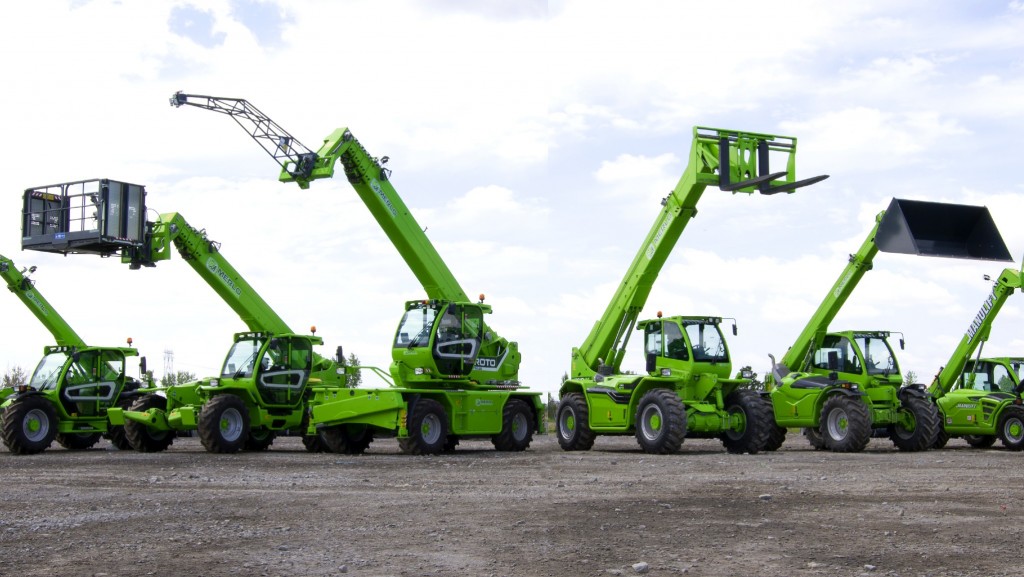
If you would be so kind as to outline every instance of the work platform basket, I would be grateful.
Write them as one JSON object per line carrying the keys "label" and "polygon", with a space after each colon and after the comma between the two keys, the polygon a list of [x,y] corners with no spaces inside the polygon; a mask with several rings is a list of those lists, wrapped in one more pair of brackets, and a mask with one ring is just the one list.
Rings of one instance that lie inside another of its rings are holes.
{"label": "work platform basket", "polygon": [[81,253],[108,255],[118,253],[124,248],[142,246],[145,238],[145,187],[107,179],[92,179],[26,189],[24,196],[21,248],[62,254]]}

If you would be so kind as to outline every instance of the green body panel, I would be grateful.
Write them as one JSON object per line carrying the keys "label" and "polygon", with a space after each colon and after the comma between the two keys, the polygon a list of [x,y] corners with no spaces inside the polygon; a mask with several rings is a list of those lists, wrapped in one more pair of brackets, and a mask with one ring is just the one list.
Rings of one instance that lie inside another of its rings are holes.
{"label": "green body panel", "polygon": [[510,398],[524,399],[533,409],[534,415],[538,417],[543,414],[543,405],[537,393],[489,390],[461,390],[427,391],[420,389],[395,387],[386,389],[349,389],[323,395],[311,409],[313,427],[356,424],[369,426],[388,432],[396,433],[400,437],[407,436],[406,423],[411,406],[417,399],[426,398],[438,401],[444,408],[449,420],[448,427],[451,434],[463,437],[496,435],[501,432],[503,424],[503,408]]}

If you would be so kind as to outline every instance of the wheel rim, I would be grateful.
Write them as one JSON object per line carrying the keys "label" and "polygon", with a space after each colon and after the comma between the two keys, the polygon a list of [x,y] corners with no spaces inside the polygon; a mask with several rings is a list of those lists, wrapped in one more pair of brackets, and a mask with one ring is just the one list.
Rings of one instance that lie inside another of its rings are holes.
{"label": "wheel rim", "polygon": [[575,429],[575,413],[570,409],[566,409],[562,414],[562,416],[559,422],[559,431],[563,439],[567,439],[571,438]]}
{"label": "wheel rim", "polygon": [[829,413],[827,421],[827,427],[830,437],[836,440],[843,440],[847,436],[849,423],[848,416],[845,410],[841,409],[835,409]]}
{"label": "wheel rim", "polygon": [[441,422],[439,417],[434,414],[428,414],[423,418],[420,429],[421,436],[425,443],[433,445],[438,442],[440,438],[441,428]]}
{"label": "wheel rim", "polygon": [[25,438],[32,442],[37,442],[45,439],[49,433],[50,427],[50,422],[46,413],[40,409],[33,409],[27,412],[23,420],[23,431]]}
{"label": "wheel rim", "polygon": [[729,409],[730,421],[737,418],[739,422],[730,427],[725,431],[725,435],[732,440],[736,440],[741,439],[746,429],[747,419],[746,411],[741,407],[735,406]]}
{"label": "wheel rim", "polygon": [[523,413],[517,413],[511,421],[511,432],[514,439],[518,441],[522,441],[526,437],[528,425],[527,418]]}
{"label": "wheel rim", "polygon": [[1004,434],[1007,439],[1008,440],[1016,444],[1024,441],[1024,423],[1020,418],[1014,417],[1007,420],[1004,426]]}
{"label": "wheel rim", "polygon": [[897,436],[902,439],[907,439],[912,438],[916,430],[916,416],[912,411],[906,410],[908,411],[901,411],[896,425],[892,429]]}
{"label": "wheel rim", "polygon": [[650,404],[643,409],[641,416],[641,433],[646,440],[651,441],[655,441],[661,436],[664,423],[664,416],[660,407],[654,404]]}
{"label": "wheel rim", "polygon": [[222,438],[227,441],[234,441],[240,438],[242,433],[244,423],[240,412],[234,408],[228,408],[221,414],[220,423],[220,430]]}

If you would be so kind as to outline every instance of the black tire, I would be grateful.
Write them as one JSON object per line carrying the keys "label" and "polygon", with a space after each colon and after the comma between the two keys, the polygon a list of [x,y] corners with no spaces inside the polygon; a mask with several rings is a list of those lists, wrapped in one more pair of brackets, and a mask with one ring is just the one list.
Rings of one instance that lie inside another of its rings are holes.
{"label": "black tire", "polygon": [[635,438],[644,451],[651,454],[669,454],[677,452],[685,439],[687,422],[685,407],[674,391],[666,389],[654,389],[645,393],[638,404],[635,416]]}
{"label": "black tire", "polygon": [[965,435],[964,438],[971,447],[981,449],[992,447],[997,439],[996,435]]}
{"label": "black tire", "polygon": [[17,455],[39,454],[50,446],[57,433],[57,415],[51,403],[44,397],[32,395],[16,399],[4,411],[0,420],[0,436],[10,452]]}
{"label": "black tire", "polygon": [[820,431],[820,429],[811,427],[807,427],[802,430],[802,433],[808,441],[812,448],[816,450],[824,450],[826,447],[824,438]]}
{"label": "black tire", "polygon": [[940,427],[938,433],[937,431],[936,439],[932,446],[933,449],[941,449],[945,447],[948,442],[950,438],[949,434],[945,431],[944,427],[941,422],[941,415],[940,417]]}
{"label": "black tire", "polygon": [[[124,427],[125,436],[131,448],[139,452],[150,453],[163,451],[172,445],[176,435],[174,430],[158,429],[136,421],[126,420]],[[167,398],[154,394],[147,394],[135,400],[130,407],[131,411],[143,412],[152,409],[166,411],[167,405]]]}
{"label": "black tire", "polygon": [[596,435],[589,427],[589,410],[584,396],[580,393],[567,393],[561,398],[556,412],[557,434],[558,443],[562,449],[567,451],[590,450],[594,443]]}
{"label": "black tire", "polygon": [[256,429],[251,429],[247,438],[244,444],[244,450],[249,451],[267,451],[273,443],[277,435],[275,431],[269,430],[263,427]]}
{"label": "black tire", "polygon": [[502,424],[502,429],[500,433],[492,437],[492,442],[497,451],[522,451],[528,448],[532,441],[535,426],[535,420],[533,412],[528,404],[520,398],[509,398],[503,409]]}
{"label": "black tire", "polygon": [[373,431],[366,425],[336,425],[320,429],[320,438],[326,450],[335,453],[355,455],[364,453],[373,441]]}
{"label": "black tire", "polygon": [[1024,409],[1016,406],[1008,406],[1003,411],[999,418],[998,425],[998,435],[1000,440],[1005,447],[1010,450],[1017,451],[1024,449]]}
{"label": "black tire", "polygon": [[[115,448],[119,450],[130,450],[132,447],[126,436],[123,425],[109,425],[106,434],[103,436],[108,439]],[[127,398],[121,397],[116,405],[123,410],[130,410],[130,408],[133,398]]]}
{"label": "black tire", "polygon": [[866,447],[871,438],[872,430],[870,415],[866,406],[860,399],[836,393],[825,401],[821,415],[821,432],[824,439],[826,448],[834,452],[859,452]]}
{"label": "black tire", "polygon": [[738,454],[746,453],[755,454],[764,449],[776,427],[772,405],[756,391],[744,389],[738,389],[728,395],[725,401],[725,410],[732,416],[741,416],[744,423],[742,430],[729,429],[721,435],[721,441],[729,453]]}
{"label": "black tire", "polygon": [[445,443],[443,450],[444,453],[451,453],[455,451],[460,442],[460,438],[456,435],[449,435]]}
{"label": "black tire", "polygon": [[250,425],[248,408],[239,396],[229,393],[223,393],[215,396],[205,403],[201,410],[197,425],[201,442],[208,452],[219,453],[233,453],[242,449],[249,437]]}
{"label": "black tire", "polygon": [[942,427],[939,413],[936,405],[926,398],[913,396],[909,396],[904,399],[899,410],[900,416],[909,415],[913,423],[913,429],[906,429],[898,424],[889,425],[889,436],[893,443],[899,450],[911,452],[927,450],[934,446],[938,432]]}
{"label": "black tire", "polygon": [[303,445],[307,452],[315,453],[324,452],[328,450],[324,441],[319,433],[312,435],[306,434],[310,418],[308,410],[304,414],[300,426],[300,433]]}
{"label": "black tire", "polygon": [[770,428],[768,439],[763,449],[764,451],[769,452],[777,451],[784,444],[788,430],[785,428],[775,424]]}
{"label": "black tire", "polygon": [[91,448],[99,442],[101,438],[101,433],[57,433],[55,438],[59,444],[68,450],[77,451],[86,450]]}
{"label": "black tire", "polygon": [[414,405],[408,416],[408,427],[409,437],[399,438],[399,445],[404,453],[416,455],[434,455],[443,452],[448,436],[448,421],[446,413],[442,405],[433,399],[419,399]]}

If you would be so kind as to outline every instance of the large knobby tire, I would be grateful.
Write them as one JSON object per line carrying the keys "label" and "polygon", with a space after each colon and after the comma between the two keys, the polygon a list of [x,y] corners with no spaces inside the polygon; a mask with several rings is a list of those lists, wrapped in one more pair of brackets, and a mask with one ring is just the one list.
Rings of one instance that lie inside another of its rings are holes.
{"label": "large knobby tire", "polygon": [[0,436],[10,452],[19,455],[35,454],[46,450],[51,444],[57,433],[57,415],[52,405],[46,398],[39,396],[26,396],[13,401],[4,411],[0,421]]}
{"label": "large knobby tire", "polygon": [[[150,453],[163,451],[170,447],[176,436],[175,431],[155,428],[136,421],[126,420],[124,427],[125,436],[131,448],[139,452]],[[130,411],[144,412],[154,408],[166,412],[167,398],[154,394],[147,394],[135,400],[130,407]]]}
{"label": "large knobby tire", "polygon": [[824,438],[819,428],[807,427],[802,430],[802,433],[808,441],[812,448],[816,450],[824,450],[826,446]]}
{"label": "large knobby tire", "polygon": [[[130,443],[127,438],[123,425],[108,425],[107,433],[103,436],[108,439],[115,448],[119,450],[129,450],[132,448]],[[117,403],[118,407],[124,410],[130,410],[130,408],[133,398],[122,398]]]}
{"label": "large knobby tire", "polygon": [[988,448],[993,446],[997,438],[995,435],[965,435],[964,438],[970,447],[981,449]]}
{"label": "large knobby tire", "polygon": [[366,451],[373,440],[373,431],[367,425],[342,425],[320,428],[320,438],[326,450],[336,453],[353,455],[362,454]]}
{"label": "large knobby tire", "polygon": [[944,426],[941,421],[941,414],[940,417],[940,426],[938,431],[936,435],[936,439],[932,446],[933,449],[940,449],[944,448],[950,439],[950,435],[945,431]]}
{"label": "large knobby tire", "polygon": [[263,451],[268,450],[273,443],[277,435],[274,431],[261,427],[256,429],[251,429],[243,447],[247,451]]}
{"label": "large knobby tire", "polygon": [[727,396],[725,403],[725,409],[731,417],[744,423],[739,429],[731,428],[725,431],[721,436],[721,441],[729,453],[738,454],[746,453],[755,454],[765,448],[776,426],[772,407],[770,403],[754,390],[738,389]]}
{"label": "large knobby tire", "polygon": [[101,438],[101,433],[57,433],[55,438],[59,444],[68,450],[76,451],[85,450],[91,448],[99,442]]}
{"label": "large knobby tire", "polygon": [[926,450],[934,446],[939,431],[942,427],[940,416],[936,405],[926,398],[913,396],[907,396],[903,402],[899,410],[901,420],[908,417],[912,424],[912,428],[908,429],[897,423],[889,427],[890,438],[895,446],[902,451],[921,451]]}
{"label": "large knobby tire", "polygon": [[685,439],[687,423],[685,407],[675,392],[667,389],[655,389],[646,393],[639,402],[635,417],[635,436],[638,443],[645,452],[653,454],[669,454],[677,452]]}
{"label": "large knobby tire", "polygon": [[826,400],[822,409],[820,430],[824,439],[826,448],[834,452],[858,452],[864,449],[871,439],[872,430],[870,414],[864,402],[857,398],[840,394],[836,394]]}
{"label": "large knobby tire", "polygon": [[787,429],[776,424],[770,428],[768,439],[763,449],[764,451],[769,452],[776,451],[784,444],[787,433]]}
{"label": "large knobby tire", "polygon": [[399,439],[400,448],[404,453],[416,455],[434,455],[443,452],[448,436],[448,421],[446,413],[442,405],[433,399],[418,399],[408,417],[408,427],[409,436]]}
{"label": "large knobby tire", "polygon": [[208,452],[219,453],[235,453],[243,448],[249,436],[250,425],[248,408],[239,396],[228,393],[216,395],[203,405],[197,424],[201,442]]}
{"label": "large knobby tire", "polygon": [[998,435],[1003,445],[1009,450],[1018,451],[1024,449],[1024,409],[1017,406],[1009,406],[1004,409],[998,421]]}
{"label": "large knobby tire", "polygon": [[503,409],[502,428],[500,433],[492,437],[492,442],[497,451],[522,451],[528,448],[532,441],[535,424],[534,414],[530,407],[524,400],[516,398],[510,398],[506,403]]}
{"label": "large knobby tire", "polygon": [[308,410],[304,413],[299,430],[301,435],[302,443],[307,452],[315,453],[324,452],[329,450],[326,445],[319,432],[312,435],[305,434],[308,428],[310,417]]}
{"label": "large knobby tire", "polygon": [[580,393],[567,393],[561,399],[556,411],[557,439],[561,448],[567,451],[590,450],[594,443],[596,435],[589,427],[589,410],[585,397]]}

